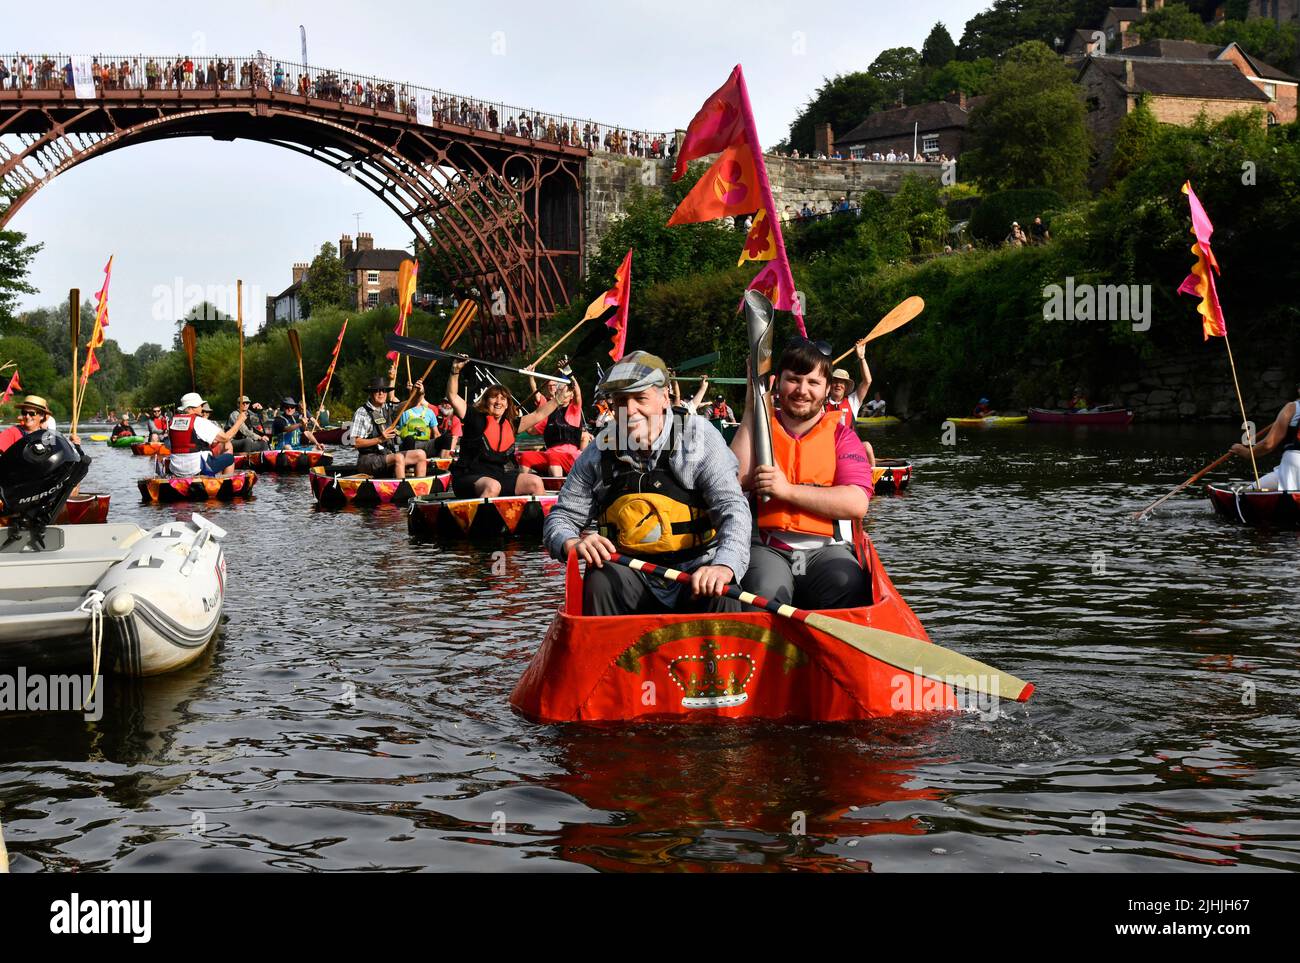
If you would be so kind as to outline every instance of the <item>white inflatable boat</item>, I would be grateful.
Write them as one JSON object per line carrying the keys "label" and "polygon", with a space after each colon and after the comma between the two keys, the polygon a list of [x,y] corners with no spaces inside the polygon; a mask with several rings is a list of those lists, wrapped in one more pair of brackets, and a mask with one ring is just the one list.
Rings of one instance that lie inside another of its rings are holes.
{"label": "white inflatable boat", "polygon": [[29,672],[69,668],[143,676],[171,671],[194,661],[210,643],[219,626],[224,597],[225,563],[221,542],[227,533],[195,513],[189,522],[173,521],[146,532],[134,524],[106,524],[91,526],[49,526],[43,530],[43,549],[25,531],[0,549],[0,672],[25,667]]}

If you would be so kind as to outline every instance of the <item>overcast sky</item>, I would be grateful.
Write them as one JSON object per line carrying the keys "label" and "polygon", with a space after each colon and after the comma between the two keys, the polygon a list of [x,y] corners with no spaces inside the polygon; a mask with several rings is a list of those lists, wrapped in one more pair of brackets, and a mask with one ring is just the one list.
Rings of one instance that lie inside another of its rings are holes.
{"label": "overcast sky", "polygon": [[[307,29],[309,63],[655,132],[682,127],[737,62],[743,63],[763,145],[775,143],[824,77],[866,67],[885,47],[920,46],[935,21],[943,21],[957,41],[967,18],[989,5],[988,0],[859,0],[834,3],[760,0],[666,4],[659,0],[582,0],[384,4],[315,0],[310,3],[238,0],[209,3],[7,3],[3,49],[28,53],[253,55],[258,48],[283,60],[299,60],[299,23]],[[292,262],[310,260],[322,242],[359,229],[372,233],[378,247],[406,247],[413,238],[400,220],[368,192],[317,161],[268,145],[183,138],[109,153],[59,176],[28,201],[8,226],[46,245],[33,264],[32,281],[39,291],[24,307],[58,303],[74,285],[86,295],[98,289],[109,253],[116,254],[110,298],[111,335],[127,348],[171,339],[173,291],[245,281],[248,329],[261,323],[264,297],[288,287]]]}

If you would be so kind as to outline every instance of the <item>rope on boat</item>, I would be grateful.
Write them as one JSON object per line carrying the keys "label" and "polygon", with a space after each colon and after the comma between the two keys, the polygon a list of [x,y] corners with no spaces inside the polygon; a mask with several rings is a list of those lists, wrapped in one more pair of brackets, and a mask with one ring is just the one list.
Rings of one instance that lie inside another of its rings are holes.
{"label": "rope on boat", "polygon": [[1237,512],[1240,521],[1243,525],[1247,524],[1241,509],[1241,499],[1242,489],[1238,488],[1234,490],[1234,506]]}
{"label": "rope on boat", "polygon": [[3,837],[2,825],[0,825],[0,874],[9,873],[8,855]]}
{"label": "rope on boat", "polygon": [[89,613],[91,621],[92,669],[92,685],[84,700],[81,709],[85,711],[94,695],[99,680],[103,635],[103,603],[105,596],[102,591],[92,590],[77,610]]}

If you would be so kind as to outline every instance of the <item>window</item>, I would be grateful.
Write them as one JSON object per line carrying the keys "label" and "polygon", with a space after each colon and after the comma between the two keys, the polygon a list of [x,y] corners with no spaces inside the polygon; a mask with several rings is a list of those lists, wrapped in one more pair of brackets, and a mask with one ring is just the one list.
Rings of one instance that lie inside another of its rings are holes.
{"label": "window", "polygon": [[368,284],[375,285],[379,283],[379,271],[368,271],[366,279]]}
{"label": "window", "polygon": [[935,134],[927,134],[922,136],[922,148],[923,152],[928,154],[933,153],[937,153],[939,149],[939,135]]}
{"label": "window", "polygon": [[368,292],[366,300],[366,304],[368,308],[373,308],[378,306],[379,302],[379,292]]}
{"label": "window", "polygon": [[1264,93],[1268,96],[1270,100],[1276,100],[1276,84],[1272,83],[1265,83],[1263,87]]}
{"label": "window", "polygon": [[1273,112],[1269,112],[1267,116],[1267,122],[1268,126],[1273,126],[1278,124],[1278,120],[1277,116]]}
{"label": "window", "polygon": [[850,148],[850,158],[858,160],[864,159],[866,155],[865,148],[861,146],[857,146]]}

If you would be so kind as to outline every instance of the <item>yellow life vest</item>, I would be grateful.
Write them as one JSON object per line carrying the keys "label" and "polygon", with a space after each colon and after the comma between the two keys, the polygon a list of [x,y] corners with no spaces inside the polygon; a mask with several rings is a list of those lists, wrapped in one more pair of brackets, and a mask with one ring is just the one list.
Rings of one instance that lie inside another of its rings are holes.
{"label": "yellow life vest", "polygon": [[701,493],[686,489],[669,468],[669,449],[658,453],[648,470],[641,471],[617,458],[612,451],[601,454],[602,487],[597,515],[598,531],[616,545],[620,552],[639,557],[650,556],[663,563],[682,561],[698,557],[714,546],[718,534]]}

